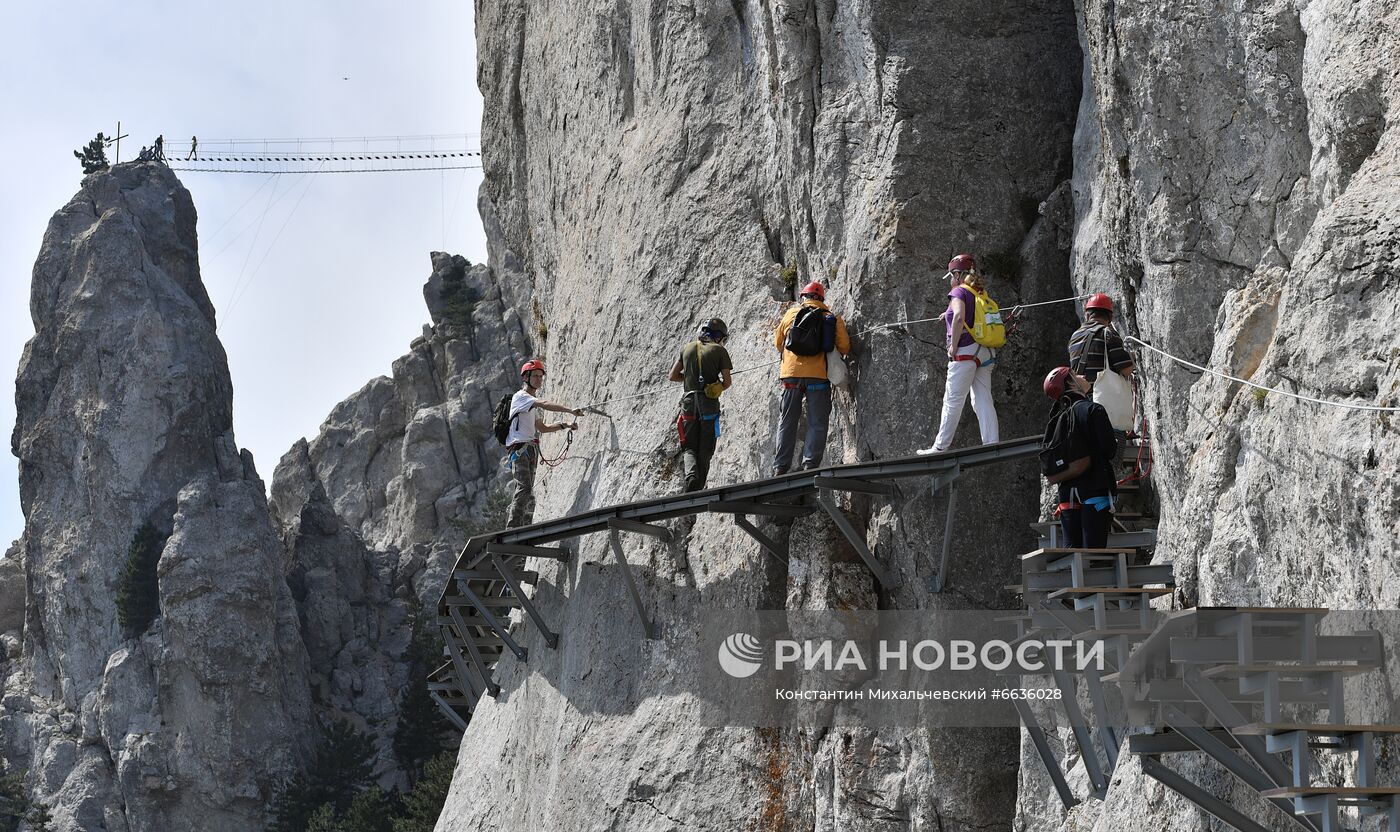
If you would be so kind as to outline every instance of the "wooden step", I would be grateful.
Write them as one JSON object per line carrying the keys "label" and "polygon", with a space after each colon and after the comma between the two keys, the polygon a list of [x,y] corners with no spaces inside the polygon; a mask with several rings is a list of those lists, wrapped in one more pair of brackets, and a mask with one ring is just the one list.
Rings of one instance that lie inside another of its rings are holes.
{"label": "wooden step", "polygon": [[1400,734],[1400,725],[1378,724],[1374,725],[1356,724],[1328,724],[1250,723],[1233,730],[1235,734],[1268,736],[1299,731],[1322,736],[1347,736],[1364,733],[1387,734]]}
{"label": "wooden step", "polygon": [[1226,665],[1205,669],[1202,673],[1203,678],[1227,678],[1260,673],[1275,672],[1282,676],[1296,677],[1326,675],[1332,673],[1344,673],[1348,674],[1369,672],[1378,668],[1379,664],[1315,665],[1261,663],[1253,663],[1244,665]]}
{"label": "wooden step", "polygon": [[1170,594],[1174,591],[1172,587],[1068,587],[1053,591],[1046,598],[1053,599],[1067,596],[1084,595],[1103,595],[1126,596]]}
{"label": "wooden step", "polygon": [[1315,787],[1288,787],[1265,790],[1259,793],[1266,799],[1282,798],[1286,799],[1322,796],[1335,796],[1347,798],[1373,800],[1380,801],[1400,794],[1400,787],[1359,787],[1317,786]]}
{"label": "wooden step", "polygon": [[[504,580],[501,575],[493,570],[461,569],[453,571],[453,578],[459,580],[488,581],[503,582]],[[517,581],[523,585],[534,585],[538,580],[538,572],[530,570],[512,570]]]}
{"label": "wooden step", "polygon": [[[1132,565],[1127,567],[1127,576],[1130,585],[1164,584],[1171,585],[1174,580],[1172,565],[1164,563]],[[1026,572],[1023,577],[1024,583],[1020,586],[1026,586],[1035,591],[1051,590],[1073,585],[1070,570],[1039,570]],[[1089,585],[1102,585],[1103,582],[1117,580],[1117,567],[1095,567],[1084,570],[1082,578]]]}

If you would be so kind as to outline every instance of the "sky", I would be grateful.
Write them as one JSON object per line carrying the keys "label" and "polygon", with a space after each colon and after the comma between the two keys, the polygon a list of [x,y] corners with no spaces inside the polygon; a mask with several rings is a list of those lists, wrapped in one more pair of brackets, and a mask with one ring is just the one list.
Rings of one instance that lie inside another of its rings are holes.
{"label": "sky", "polygon": [[[208,4],[143,1],[120,4],[82,2],[14,4],[0,33],[1,158],[8,160],[0,208],[0,422],[7,445],[15,423],[14,376],[24,343],[34,332],[27,305],[32,270],[48,220],[80,188],[81,170],[71,151],[122,123],[124,161],[161,133],[169,141],[286,138],[476,135],[483,107],[476,83],[472,4],[463,0],[420,0],[409,5],[350,0],[334,2]],[[476,204],[480,170],[294,175],[179,173],[197,208],[202,276],[216,310],[234,386],[234,426],[239,445],[252,451],[265,482],[282,454],[300,437],[313,435],[333,406],[391,367],[428,320],[420,289],[431,271],[429,252],[443,249],[480,263],[487,255]],[[23,532],[15,458],[0,453],[0,553]]]}

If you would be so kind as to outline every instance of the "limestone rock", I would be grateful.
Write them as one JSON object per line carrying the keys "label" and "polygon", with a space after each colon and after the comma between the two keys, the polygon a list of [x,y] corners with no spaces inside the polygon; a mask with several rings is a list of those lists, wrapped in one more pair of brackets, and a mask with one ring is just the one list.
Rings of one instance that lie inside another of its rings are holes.
{"label": "limestone rock", "polygon": [[[1074,17],[1067,5],[891,2],[696,5],[580,3],[562,6],[517,0],[481,6],[476,23],[484,99],[482,208],[493,269],[521,274],[505,287],[550,370],[546,395],[573,405],[600,403],[608,418],[583,416],[573,459],[541,475],[538,518],[676,491],[675,388],[665,389],[666,371],[701,319],[719,315],[730,325],[729,351],[742,374],[724,398],[724,429],[711,470],[711,485],[759,478],[769,471],[777,400],[771,333],[782,306],[771,300],[774,270],[792,266],[801,282],[820,278],[856,336],[853,388],[837,394],[827,461],[897,457],[927,444],[936,426],[944,374],[942,324],[910,324],[906,334],[866,332],[874,323],[935,317],[945,307],[944,265],[962,249],[985,256],[993,294],[1006,305],[1069,295],[1064,213],[1038,211],[1071,174],[1071,139],[1081,71]],[[905,818],[916,828],[971,829],[1011,825],[1017,746],[1010,730],[961,742],[894,731],[853,738],[707,730],[691,724],[686,696],[662,695],[659,664],[685,675],[685,643],[637,646],[625,630],[601,653],[591,621],[616,616],[628,606],[587,564],[609,560],[601,539],[584,538],[569,566],[541,565],[543,606],[566,633],[557,653],[532,644],[528,668],[505,662],[503,698],[486,702],[465,736],[454,788],[439,829],[541,826],[564,829],[757,828],[873,829]],[[690,622],[699,605],[754,607],[783,600],[790,576],[803,603],[849,594],[840,574],[779,574],[752,541],[719,517],[699,517],[684,530],[685,553],[635,547],[630,552],[663,621]],[[942,502],[918,486],[893,502],[852,506],[867,538],[905,587],[865,598],[887,607],[1003,605],[1011,573],[976,566],[955,572],[950,593],[930,600],[925,584],[937,562],[928,541],[941,540]],[[1063,345],[1072,317],[1030,317],[996,377],[1004,438],[1040,432],[1042,361]],[[988,515],[959,542],[960,552],[1004,552],[1032,542],[1024,524],[1036,518],[1037,478],[1007,470],[966,477],[959,497]],[[760,786],[735,792],[735,769],[759,772]],[[605,759],[560,752],[561,748],[609,748]],[[665,738],[665,757],[639,744],[637,736]],[[960,788],[987,758],[1001,761],[980,771],[976,789]],[[976,442],[968,412],[958,444]],[[807,563],[808,544],[796,542],[793,563]],[[481,801],[481,794],[519,795],[510,801]]]}
{"label": "limestone rock", "polygon": [[[26,346],[17,381],[17,422],[11,447],[20,460],[21,506],[27,522],[21,543],[26,592],[22,653],[6,675],[0,731],[8,764],[27,770],[33,795],[51,806],[56,830],[246,829],[260,826],[274,790],[304,752],[309,733],[305,654],[282,572],[282,557],[251,457],[237,448],[231,429],[231,389],[225,356],[215,333],[214,312],[198,275],[194,208],[188,193],[163,164],[128,164],[88,176],[77,196],[51,220],[34,272],[31,307],[36,334]],[[168,538],[158,576],[161,615],[139,640],[126,640],[118,626],[114,596],[135,530],[147,521]]]}

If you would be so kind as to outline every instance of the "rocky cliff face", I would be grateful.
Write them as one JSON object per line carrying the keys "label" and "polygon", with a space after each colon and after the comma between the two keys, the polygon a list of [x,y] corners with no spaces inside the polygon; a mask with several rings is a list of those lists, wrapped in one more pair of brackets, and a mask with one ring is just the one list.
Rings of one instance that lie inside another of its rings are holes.
{"label": "rocky cliff face", "polygon": [[[25,348],[17,383],[18,419],[11,448],[19,458],[25,533],[19,547],[26,584],[22,649],[7,665],[2,721],[7,760],[28,770],[32,793],[52,806],[56,829],[245,829],[259,824],[273,789],[302,754],[309,712],[303,647],[281,568],[282,556],[251,456],[237,449],[231,427],[231,386],[210,303],[198,273],[194,208],[187,193],[164,166],[136,164],[89,176],[77,196],[53,217],[34,271],[31,312],[37,333]],[[125,639],[118,625],[115,599],[118,578],[136,531],[145,522],[168,537],[159,558],[160,619],[138,639]]]}
{"label": "rocky cliff face", "polygon": [[[1305,395],[1395,405],[1397,344],[1394,336],[1396,11],[1380,3],[1274,2],[1238,9],[1151,1],[1067,4],[737,3],[678,7],[644,2],[544,7],[522,1],[477,5],[488,221],[499,226],[492,261],[520,263],[526,281],[507,290],[553,363],[552,394],[576,404],[626,396],[655,384],[698,319],[718,314],[729,322],[737,367],[764,364],[778,269],[827,280],[835,309],[862,325],[938,314],[940,260],[964,247],[983,255],[996,296],[1025,301],[1105,289],[1120,299],[1124,329],[1178,355]],[[675,622],[663,644],[634,646],[633,623],[606,621],[621,604],[600,569],[600,541],[590,541],[540,592],[566,634],[557,654],[533,643],[530,667],[503,662],[504,697],[487,703],[467,736],[442,829],[536,826],[634,828],[1007,828],[1016,754],[997,736],[951,743],[936,734],[705,731],[688,726],[686,702],[647,694],[684,639],[686,617],[702,604],[821,606],[834,585],[856,602],[875,587],[854,588],[798,538],[787,574],[763,564],[753,545],[711,517],[698,519],[679,548],[635,548],[661,619]],[[1141,355],[1163,515],[1161,557],[1175,562],[1187,602],[1395,606],[1396,446],[1390,416],[1326,409],[1188,371],[1156,355]],[[857,338],[856,385],[839,399],[829,459],[873,458],[907,452],[932,430],[942,378],[938,330]],[[589,421],[580,441],[595,451],[545,478],[542,517],[675,489],[670,394],[606,405],[610,419]],[[996,589],[1007,575],[953,575],[954,591],[931,599],[923,589],[940,504],[914,494],[893,506],[852,505],[878,554],[906,579],[901,590],[868,595],[882,607],[1011,605]],[[1017,829],[1205,828],[1203,818],[1125,765],[1109,799],[1067,821],[1024,756]],[[1034,317],[996,377],[1005,437],[1039,430],[1038,378],[1060,359],[1068,309]],[[776,403],[763,368],[730,390],[713,483],[763,475]],[[970,504],[990,508],[988,531],[961,541],[963,551],[1013,552],[1036,486],[1027,474],[998,471],[974,482]],[[606,760],[569,754],[583,745],[610,749]]]}
{"label": "rocky cliff face", "polygon": [[[231,386],[211,307],[199,277],[194,209],[188,194],[165,166],[140,164],[89,176],[74,200],[53,218],[34,272],[32,311],[36,329],[20,368],[15,452],[20,459],[25,535],[0,562],[4,755],[9,766],[28,771],[27,790],[51,807],[58,830],[258,829],[278,788],[305,763],[318,721],[344,720],[375,740],[374,768],[385,786],[405,786],[395,742],[406,694],[427,671],[409,661],[415,610],[435,599],[464,539],[499,506],[499,467],[489,427],[493,399],[514,387],[515,364],[527,349],[519,316],[503,303],[496,272],[439,252],[424,294],[433,322],[392,369],[336,408],[315,438],[298,442],[276,468],[270,505],[250,455],[235,445],[231,424]],[[160,616],[138,639],[119,628],[116,604],[121,571],[138,528],[149,523],[161,538],[157,576]]]}
{"label": "rocky cliff face", "polygon": [[[577,405],[627,397],[657,386],[700,320],[717,314],[729,323],[735,367],[752,368],[725,397],[725,422],[710,483],[756,479],[768,471],[778,395],[770,332],[789,292],[778,277],[785,266],[829,284],[829,299],[858,334],[854,389],[839,395],[828,461],[900,456],[932,441],[942,390],[941,325],[914,325],[910,335],[862,334],[870,324],[936,316],[945,307],[944,265],[961,249],[985,255],[994,293],[1006,303],[1068,296],[1071,141],[1081,75],[1073,12],[1065,3],[580,3],[564,5],[515,1],[478,4],[479,76],[487,104],[483,133],[487,225],[500,225],[491,262],[520,262],[523,280],[508,289],[551,367],[549,395]],[[816,535],[798,535],[792,568],[774,569],[751,541],[716,516],[676,525],[680,546],[640,545],[630,551],[667,633],[662,643],[642,643],[598,539],[585,539],[568,567],[542,566],[540,595],[564,632],[558,652],[532,642],[529,666],[502,664],[503,697],[483,706],[467,735],[442,828],[880,828],[901,823],[945,830],[1004,827],[1011,824],[1017,750],[1014,731],[955,736],[892,731],[764,732],[697,728],[687,698],[658,696],[686,652],[700,607],[831,605],[829,587],[886,607],[1010,605],[1000,588],[1012,573],[966,568],[952,577],[956,591],[931,599],[926,583],[937,564],[927,541],[941,539],[942,499],[912,490],[890,506],[851,505],[877,553],[904,581],[895,592],[833,580]],[[609,417],[585,416],[572,460],[543,474],[540,518],[679,489],[673,391],[602,405]],[[1070,319],[1031,318],[996,378],[1004,437],[1039,430],[1038,370],[1061,343]],[[990,507],[988,528],[959,544],[965,553],[1030,542],[1025,523],[1036,515],[1038,485],[1028,473],[1000,471],[971,477],[958,499]],[[970,412],[960,442],[976,441]]]}
{"label": "rocky cliff face", "polygon": [[393,366],[393,376],[376,378],[333,410],[315,438],[298,442],[281,460],[273,477],[271,508],[288,553],[289,575],[311,661],[311,686],[319,706],[362,725],[376,740],[379,768],[394,785],[402,786],[392,748],[404,693],[430,669],[411,667],[405,659],[416,609],[432,610],[465,539],[483,525],[502,526],[499,446],[490,431],[495,400],[513,389],[526,342],[518,313],[503,303],[497,272],[444,253],[433,253],[433,272],[423,291],[433,322]]}
{"label": "rocky cliff face", "polygon": [[[1352,404],[1397,406],[1400,380],[1396,266],[1400,259],[1400,138],[1394,126],[1400,110],[1400,14],[1392,3],[1268,2],[1225,14],[1213,5],[1146,1],[1081,4],[1087,80],[1075,145],[1075,281],[1081,290],[1109,287],[1129,300],[1129,330],[1166,351],[1274,388]],[[1400,536],[1400,448],[1393,416],[1320,406],[1188,370],[1154,353],[1142,354],[1162,508],[1159,558],[1173,561],[1188,600],[1204,605],[1322,606],[1337,609],[1396,609],[1400,596],[1394,553]],[[1131,759],[1103,804],[1092,801],[1066,829],[1205,829],[1204,815],[1142,775]],[[1019,829],[1059,829],[1060,811],[1037,809],[1032,797]],[[1245,790],[1216,774],[1220,795],[1250,806]],[[1372,690],[1372,700],[1389,702],[1391,694]]]}

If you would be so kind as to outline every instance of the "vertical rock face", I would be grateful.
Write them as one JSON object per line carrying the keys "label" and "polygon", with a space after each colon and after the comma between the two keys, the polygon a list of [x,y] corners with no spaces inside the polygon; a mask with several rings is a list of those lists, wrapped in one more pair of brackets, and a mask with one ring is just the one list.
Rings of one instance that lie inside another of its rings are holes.
{"label": "vertical rock face", "polygon": [[[602,402],[608,418],[586,415],[571,460],[541,474],[539,518],[679,489],[674,391],[629,398],[656,388],[700,320],[717,315],[728,321],[735,367],[748,370],[729,392],[711,485],[758,478],[769,470],[776,401],[771,333],[783,304],[782,269],[828,283],[830,301],[856,332],[855,386],[838,395],[828,462],[904,455],[932,440],[943,388],[942,324],[914,324],[909,335],[865,333],[870,324],[937,316],[944,307],[946,260],[963,249],[983,255],[994,295],[1007,304],[1068,296],[1070,143],[1081,76],[1073,9],[1055,2],[575,3],[478,3],[479,79],[485,96],[483,217],[492,233],[491,262],[522,274],[504,289],[551,368],[546,395],[574,405]],[[621,591],[597,539],[584,539],[568,567],[542,566],[539,596],[564,633],[558,652],[532,642],[529,666],[505,662],[499,671],[507,694],[482,706],[466,736],[453,793],[438,828],[780,828],[805,817],[812,828],[879,828],[898,821],[945,830],[1004,827],[1011,822],[1016,752],[1014,731],[969,737],[841,730],[814,734],[696,728],[686,697],[658,696],[688,654],[687,628],[701,606],[822,605],[834,586],[889,607],[998,606],[1008,575],[973,567],[953,577],[957,592],[929,599],[930,541],[941,538],[941,500],[910,493],[894,508],[851,507],[880,556],[905,583],[893,594],[853,586],[824,559],[793,540],[800,575],[772,570],[749,540],[713,516],[679,525],[687,555],[655,545],[630,551],[668,636],[660,643],[640,643]],[[1008,551],[1030,540],[1019,531],[1034,517],[1039,485],[1026,473],[995,472],[968,479],[959,497],[989,520],[961,551]],[[996,377],[1004,437],[1037,431],[1042,408],[1032,378],[1068,332],[1050,316],[1031,319]],[[969,412],[959,443],[976,442]],[[789,789],[772,784],[774,771],[787,772]]]}
{"label": "vertical rock face", "polygon": [[[7,665],[1,724],[9,763],[29,770],[29,787],[51,805],[57,829],[245,829],[259,826],[272,791],[303,749],[307,727],[306,657],[280,567],[282,557],[251,456],[237,449],[231,429],[231,386],[210,303],[198,275],[194,209],[188,193],[164,166],[134,163],[88,177],[78,195],[52,218],[34,271],[31,311],[37,333],[24,350],[17,385],[17,422],[11,448],[19,458],[25,533],[20,545],[26,588],[22,653]],[[136,530],[145,522],[168,536],[158,566],[161,618],[137,640],[125,639],[117,623],[118,579]]]}
{"label": "vertical rock face", "polygon": [[[1080,219],[1075,248],[1080,286],[1116,285],[1131,301],[1129,328],[1163,350],[1270,387],[1352,404],[1396,406],[1400,372],[1397,361],[1395,266],[1400,199],[1395,186],[1400,140],[1393,129],[1400,87],[1394,60],[1400,45],[1400,15],[1391,4],[1319,2],[1264,3],[1248,14],[1221,15],[1203,5],[1162,3],[1084,4],[1090,86],[1080,124],[1075,192]],[[1163,546],[1192,598],[1203,604],[1268,604],[1396,608],[1400,603],[1400,581],[1392,557],[1400,506],[1393,416],[1319,406],[1190,371],[1151,353],[1143,355],[1160,466],[1154,475],[1163,495]]]}
{"label": "vertical rock face", "polygon": [[[1400,110],[1400,10],[1384,2],[1264,2],[1225,12],[1210,3],[1138,1],[1082,3],[1087,83],[1077,136],[1074,190],[1078,222],[1074,246],[1077,288],[1110,289],[1128,300],[1127,329],[1170,353],[1270,387],[1323,399],[1366,405],[1400,406],[1397,264],[1400,260],[1400,135],[1395,128]],[[1171,559],[1188,600],[1204,605],[1264,605],[1394,609],[1400,605],[1400,580],[1394,555],[1400,536],[1400,449],[1393,415],[1325,407],[1187,370],[1150,351],[1141,355],[1161,506],[1158,559]],[[1064,829],[1205,829],[1206,816],[1144,776],[1130,757],[1103,803],[1091,800]],[[1057,829],[1063,816],[1045,784],[1029,776],[1018,829]],[[1255,806],[1248,792],[1212,766],[1193,773],[1230,802]],[[1024,767],[1040,769],[1031,751]]]}

